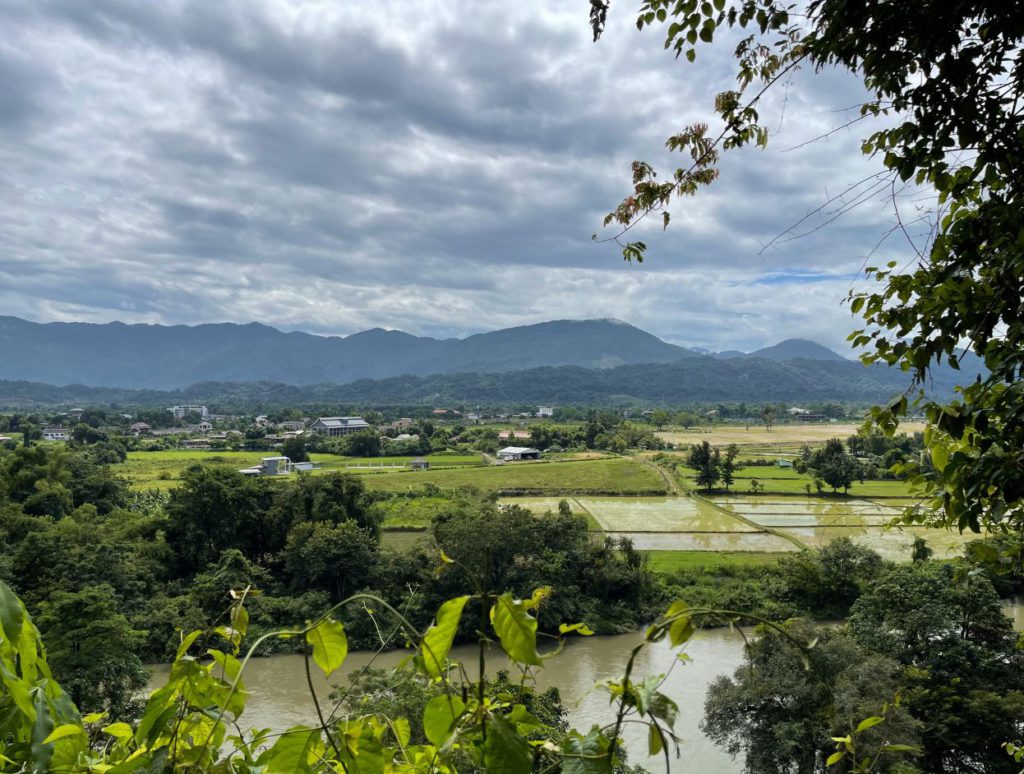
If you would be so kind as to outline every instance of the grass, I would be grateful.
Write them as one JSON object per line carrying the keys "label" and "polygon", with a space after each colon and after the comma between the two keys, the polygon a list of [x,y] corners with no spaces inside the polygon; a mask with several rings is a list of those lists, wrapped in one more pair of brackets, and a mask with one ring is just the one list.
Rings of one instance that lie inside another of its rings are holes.
{"label": "grass", "polygon": [[543,463],[513,463],[504,465],[464,469],[412,471],[366,475],[365,480],[367,489],[385,491],[413,491],[429,484],[445,489],[475,487],[481,491],[511,494],[550,495],[587,493],[633,495],[666,493],[665,483],[657,473],[625,457],[599,460]]}
{"label": "grass", "polygon": [[689,570],[700,569],[709,571],[724,567],[746,567],[772,564],[778,561],[783,554],[759,552],[676,551],[647,551],[650,570],[659,573],[669,573],[679,570]]}
{"label": "grass", "polygon": [[[744,466],[737,469],[731,493],[743,495],[752,494],[751,483],[754,478],[765,488],[760,494],[807,494],[807,486],[810,485],[812,495],[817,495],[812,478],[791,468],[779,468],[775,466]],[[890,497],[907,498],[911,493],[905,481],[879,480],[868,480],[863,483],[855,480],[847,493],[852,497]],[[844,499],[843,492],[833,493],[830,486],[825,485],[821,497],[828,499]],[[696,488],[693,482],[693,471],[684,467],[679,469],[687,476],[687,483],[692,488]]]}
{"label": "grass", "polygon": [[377,501],[371,506],[371,510],[382,516],[382,524],[384,529],[424,529],[429,527],[434,517],[451,504],[451,500],[443,497],[397,497],[392,499]]}
{"label": "grass", "polygon": [[[171,450],[130,452],[125,462],[114,469],[127,478],[135,488],[168,490],[178,485],[183,470],[193,464],[238,469],[258,465],[263,457],[274,456],[274,452],[255,451]],[[322,453],[311,453],[309,459],[322,465],[316,472],[342,471],[356,474],[381,473],[381,466],[402,466],[382,469],[389,472],[403,469],[413,457],[354,458]],[[478,455],[442,455],[426,456],[434,468],[464,468],[482,465],[482,458]]]}

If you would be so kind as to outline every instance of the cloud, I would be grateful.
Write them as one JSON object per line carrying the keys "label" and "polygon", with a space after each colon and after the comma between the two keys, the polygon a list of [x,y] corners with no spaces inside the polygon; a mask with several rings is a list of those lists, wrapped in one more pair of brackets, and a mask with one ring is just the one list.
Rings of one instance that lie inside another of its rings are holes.
{"label": "cloud", "polygon": [[[629,189],[629,163],[643,157],[667,173],[682,161],[663,150],[664,137],[710,114],[714,93],[733,84],[730,41],[700,51],[696,65],[677,62],[662,49],[656,31],[636,32],[626,6],[616,6],[602,42],[592,44],[584,6],[394,0],[371,4],[269,0],[134,2],[126,0],[43,0],[0,7],[6,40],[0,47],[0,300],[6,312],[34,319],[182,323],[256,320],[288,329],[345,334],[377,326],[446,337],[555,318],[617,316],[683,345],[752,349],[789,336],[809,336],[839,347],[853,322],[840,302],[894,219],[876,163],[858,154],[866,124],[834,132],[863,94],[855,78],[841,73],[801,73],[770,96],[762,111],[775,131],[768,150],[726,153],[719,182],[674,209],[673,225],[664,233],[653,221],[636,229],[651,246],[643,267],[624,265],[614,246],[591,241],[603,217]],[[880,250],[902,261],[911,253],[906,241],[890,240]]]}

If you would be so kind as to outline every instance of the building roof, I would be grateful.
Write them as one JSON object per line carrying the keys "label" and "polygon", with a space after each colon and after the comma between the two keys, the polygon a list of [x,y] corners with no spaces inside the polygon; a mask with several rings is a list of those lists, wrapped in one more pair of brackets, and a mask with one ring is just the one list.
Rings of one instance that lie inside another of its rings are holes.
{"label": "building roof", "polygon": [[534,453],[538,454],[541,452],[537,449],[528,447],[514,447],[510,446],[502,449],[497,452],[499,454],[515,454]]}
{"label": "building roof", "polygon": [[316,421],[329,428],[334,427],[369,427],[369,424],[361,417],[321,417]]}

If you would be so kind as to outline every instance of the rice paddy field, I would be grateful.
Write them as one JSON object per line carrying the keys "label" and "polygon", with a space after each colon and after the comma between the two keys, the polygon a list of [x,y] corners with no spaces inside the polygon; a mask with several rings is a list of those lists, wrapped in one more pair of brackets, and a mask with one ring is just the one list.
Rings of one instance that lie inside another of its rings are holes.
{"label": "rice paddy field", "polygon": [[714,502],[747,521],[771,529],[775,534],[796,540],[808,547],[819,548],[840,537],[846,537],[879,553],[883,558],[894,561],[909,561],[912,542],[918,537],[924,538],[939,558],[950,558],[961,554],[964,546],[974,536],[925,527],[886,527],[913,500],[875,500],[852,498],[838,502],[817,498],[803,498],[737,497],[714,497]]}
{"label": "rice paddy field", "polygon": [[[773,561],[786,554],[806,548],[819,548],[840,537],[847,537],[893,561],[909,561],[913,539],[922,536],[940,559],[958,556],[971,536],[923,527],[888,527],[914,501],[907,498],[895,499],[748,496],[731,495],[708,498],[697,496],[670,497],[579,496],[567,498],[574,513],[584,514],[593,528],[608,536],[630,538],[638,549],[649,552],[653,568],[660,571],[699,566],[716,567],[730,564]],[[540,514],[557,509],[559,497],[503,498],[502,503],[514,503]]]}

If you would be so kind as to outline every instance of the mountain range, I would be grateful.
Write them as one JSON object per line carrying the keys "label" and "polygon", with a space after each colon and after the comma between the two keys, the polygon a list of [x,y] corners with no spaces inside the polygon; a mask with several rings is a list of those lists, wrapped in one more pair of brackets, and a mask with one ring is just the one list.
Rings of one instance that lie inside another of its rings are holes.
{"label": "mountain range", "polygon": [[[519,371],[542,367],[574,366],[587,369],[607,369],[625,365],[674,363],[700,357],[701,353],[672,344],[627,323],[609,319],[553,321],[478,334],[462,339],[438,339],[376,328],[344,337],[320,336],[299,332],[286,333],[260,323],[175,326],[137,324],[39,323],[8,316],[0,317],[0,379],[29,381],[55,385],[103,386],[135,389],[174,390],[199,382],[237,382],[270,381],[293,385],[343,384],[362,379],[382,379],[396,376]],[[794,339],[751,353],[721,353],[721,358],[753,358],[780,361],[795,359],[846,361],[840,355],[813,342]]]}

